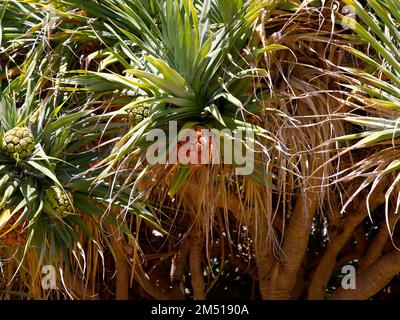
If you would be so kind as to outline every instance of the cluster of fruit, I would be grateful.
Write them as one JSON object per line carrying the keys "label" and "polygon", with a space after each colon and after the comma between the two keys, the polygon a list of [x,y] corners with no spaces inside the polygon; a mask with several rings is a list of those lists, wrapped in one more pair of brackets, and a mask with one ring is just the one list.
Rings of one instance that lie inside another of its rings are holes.
{"label": "cluster of fruit", "polygon": [[31,155],[35,147],[34,138],[29,128],[25,127],[16,127],[6,132],[3,137],[2,144],[2,150],[16,161],[22,160],[26,158]]}
{"label": "cluster of fruit", "polygon": [[[11,158],[15,160],[17,163],[29,157],[33,152],[35,148],[35,144],[34,137],[30,129],[26,127],[16,127],[6,132],[3,136],[1,147],[1,150]],[[0,229],[0,243],[7,245],[21,245],[26,241],[27,235],[26,225],[28,220],[24,218],[22,222],[17,222],[22,213],[21,211],[11,216],[7,221]],[[58,217],[63,218],[74,212],[73,198],[70,192],[57,186],[51,186],[45,192],[47,198],[54,212]],[[0,217],[10,210],[8,209],[4,210],[6,211],[0,212]]]}
{"label": "cluster of fruit", "polygon": [[46,193],[48,197],[51,206],[55,212],[58,217],[64,218],[70,214],[74,212],[73,205],[73,198],[71,193],[56,186],[53,186],[46,190]]}
{"label": "cluster of fruit", "polygon": [[141,106],[143,105],[130,109],[129,109],[126,111],[128,116],[128,120],[131,125],[135,125],[137,124],[149,116],[149,107],[147,106]]}

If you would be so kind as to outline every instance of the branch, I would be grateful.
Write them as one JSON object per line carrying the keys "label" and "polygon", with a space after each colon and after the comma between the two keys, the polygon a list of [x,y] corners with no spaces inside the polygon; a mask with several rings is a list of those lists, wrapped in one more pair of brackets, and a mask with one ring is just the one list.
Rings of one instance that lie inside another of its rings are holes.
{"label": "branch", "polygon": [[135,272],[135,276],[138,282],[145,292],[155,299],[160,300],[184,300],[185,298],[179,287],[175,286],[169,286],[164,278],[164,274],[158,269],[153,269],[150,275],[144,272],[142,268],[138,266]]}
{"label": "branch", "polygon": [[299,194],[294,211],[290,219],[288,228],[284,235],[283,254],[283,262],[276,261],[273,271],[269,286],[269,294],[267,299],[290,299],[297,282],[298,275],[307,249],[309,237],[311,231],[312,221],[319,202],[319,195],[311,192],[306,192]]}
{"label": "branch", "polygon": [[371,211],[381,204],[385,201],[385,195],[383,191],[387,187],[389,180],[384,178],[369,199],[369,204],[366,203],[367,195],[365,195],[360,201],[354,201],[351,208],[348,212],[346,217],[339,226],[333,233],[330,243],[315,271],[309,287],[308,295],[308,299],[313,300],[323,299],[325,295],[327,284],[335,268],[337,256],[353,234],[353,233],[356,228],[368,215],[368,204]]}
{"label": "branch", "polygon": [[186,237],[188,238],[183,239],[181,244],[175,254],[171,262],[171,268],[170,275],[171,283],[173,284],[182,282],[183,279],[184,269],[191,245],[190,237]]}
{"label": "branch", "polygon": [[366,300],[384,288],[386,284],[390,282],[395,275],[400,272],[400,251],[396,250],[383,256],[356,276],[356,289],[352,290],[351,289],[345,290],[342,288],[338,288],[329,298],[329,300]]}
{"label": "branch", "polygon": [[[359,272],[363,270],[377,260],[381,256],[383,248],[389,239],[389,230],[384,220],[381,224],[377,233],[371,242],[364,256],[360,260],[358,268]],[[395,226],[396,221],[397,223],[398,216],[392,213],[389,217],[389,226]]]}
{"label": "branch", "polygon": [[202,241],[200,232],[198,232],[193,238],[192,246],[190,252],[190,263],[191,281],[194,293],[194,300],[205,300],[205,295],[204,280],[202,262]]}
{"label": "branch", "polygon": [[[356,259],[360,259],[365,253],[367,249],[368,245],[368,238],[367,240],[365,229],[363,224],[359,224],[356,228],[354,232],[352,237],[347,242],[344,250],[342,250],[336,260],[335,266],[334,270],[337,270],[345,264]],[[352,247],[353,237],[356,242],[355,247]]]}
{"label": "branch", "polygon": [[300,186],[300,191],[296,199],[296,203],[288,222],[288,226],[284,233],[284,239],[282,249],[282,254],[280,259],[275,259],[269,284],[269,293],[266,299],[278,300],[287,300],[298,294],[299,288],[296,288],[303,266],[304,259],[306,255],[311,232],[312,222],[319,205],[320,205],[325,194],[320,192],[321,179],[324,175],[323,169],[324,159],[317,155],[307,161],[307,170],[314,172],[312,177],[306,179]]}
{"label": "branch", "polygon": [[130,265],[128,261],[125,249],[128,245],[125,240],[123,233],[119,230],[114,230],[110,227],[108,227],[110,234],[110,240],[113,254],[115,262],[116,272],[116,300],[129,300],[129,283],[130,269]]}

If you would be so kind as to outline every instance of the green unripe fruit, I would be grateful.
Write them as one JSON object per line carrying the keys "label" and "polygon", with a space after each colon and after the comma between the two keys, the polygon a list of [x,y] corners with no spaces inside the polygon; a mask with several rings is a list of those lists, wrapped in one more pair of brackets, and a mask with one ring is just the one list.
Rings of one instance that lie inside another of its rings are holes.
{"label": "green unripe fruit", "polygon": [[17,161],[27,158],[33,151],[35,147],[34,138],[29,128],[25,127],[16,127],[6,132],[3,137],[2,146],[2,151],[4,152]]}
{"label": "green unripe fruit", "polygon": [[46,190],[46,194],[50,203],[51,206],[59,217],[64,218],[70,214],[74,212],[73,200],[72,195],[69,191],[65,190],[63,190],[58,187],[54,186]]}
{"label": "green unripe fruit", "polygon": [[127,110],[128,120],[130,124],[135,125],[140,122],[144,119],[148,117],[149,117],[149,107],[145,106],[139,106],[132,109]]}

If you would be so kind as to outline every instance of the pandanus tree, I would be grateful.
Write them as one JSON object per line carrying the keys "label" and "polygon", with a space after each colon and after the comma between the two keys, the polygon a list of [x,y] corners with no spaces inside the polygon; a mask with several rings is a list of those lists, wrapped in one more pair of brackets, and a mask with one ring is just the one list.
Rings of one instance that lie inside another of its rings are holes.
{"label": "pandanus tree", "polygon": [[[104,228],[118,226],[117,215],[104,214],[111,203],[132,214],[146,211],[136,203],[128,207],[129,193],[121,192],[116,196],[109,194],[109,183],[105,180],[99,181],[94,185],[94,176],[87,175],[86,171],[90,164],[99,158],[99,153],[95,150],[84,147],[98,137],[95,127],[89,125],[86,117],[91,111],[75,111],[63,112],[61,105],[53,109],[52,104],[42,105],[38,109],[31,92],[27,92],[25,101],[19,107],[18,94],[9,87],[1,94],[0,115],[2,148],[1,157],[1,169],[2,175],[0,187],[2,191],[0,225],[1,233],[0,238],[6,253],[15,252],[14,258],[21,273],[28,272],[30,277],[25,285],[29,288],[40,287],[40,280],[37,276],[44,265],[51,265],[63,271],[58,277],[71,277],[75,270],[80,271],[82,279],[86,279],[86,263],[93,263],[93,260],[86,261],[89,248],[95,255],[101,255],[103,249],[100,238]],[[28,79],[28,90],[32,86]],[[2,279],[9,282],[10,278],[6,277]]]}
{"label": "pandanus tree", "polygon": [[[56,40],[52,43],[45,32],[47,14],[32,14],[33,6],[12,2],[2,7],[5,35],[3,39],[2,55],[9,58],[2,60],[1,68],[2,76],[0,100],[0,138],[1,142],[0,165],[1,174],[0,235],[2,265],[6,261],[1,278],[2,298],[22,294],[32,298],[55,297],[85,297],[88,282],[102,276],[96,264],[104,258],[105,243],[109,242],[106,232],[118,226],[124,230],[116,212],[124,212],[128,215],[148,212],[137,203],[128,205],[130,193],[120,191],[116,185],[118,194],[110,194],[108,178],[94,182],[95,172],[90,175],[85,171],[100,159],[102,152],[91,147],[103,133],[102,128],[91,117],[93,110],[88,110],[84,107],[73,107],[71,95],[59,92],[59,76],[73,61],[59,54],[65,47]],[[57,291],[46,291],[41,285],[42,268],[48,264],[54,268],[59,286]],[[20,35],[7,27],[11,13],[25,18]],[[56,53],[49,54],[48,49],[54,49]],[[40,39],[32,42],[32,36]],[[124,233],[131,235],[126,227]],[[23,57],[21,50],[27,51]],[[64,33],[62,39],[69,36]],[[78,104],[79,96],[74,102]]]}
{"label": "pandanus tree", "polygon": [[[232,296],[271,299],[367,299],[380,292],[400,272],[396,213],[398,208],[398,141],[399,5],[395,0],[291,1],[191,0],[111,0],[97,1],[61,0],[57,1],[6,1],[0,7],[0,73],[2,93],[0,97],[0,226],[1,258],[12,262],[6,264],[3,297],[28,293],[28,297],[109,298],[197,299]],[[239,176],[241,161],[224,163],[211,156],[203,164],[166,157],[174,154],[197,157],[210,147],[224,157],[232,154],[227,143],[212,144],[227,137],[241,153],[251,157],[252,171]],[[49,292],[40,287],[42,265],[55,265],[63,288]],[[341,288],[342,266],[356,269],[356,288],[348,291]],[[166,139],[154,149],[156,132],[166,133]],[[194,129],[194,142],[186,144],[185,129]],[[149,160],[151,149],[157,157],[161,162]],[[210,141],[204,129],[213,129]]]}
{"label": "pandanus tree", "polygon": [[[398,2],[390,0],[367,0],[365,4],[355,0],[345,0],[344,4],[350,5],[358,20],[351,17],[344,17],[343,21],[354,31],[353,39],[369,45],[368,52],[347,46],[343,48],[366,64],[365,71],[352,68],[344,68],[353,79],[347,87],[351,90],[348,94],[347,102],[351,107],[351,111],[343,118],[353,125],[351,134],[341,137],[338,141],[351,141],[351,144],[344,148],[338,155],[362,152],[353,165],[339,172],[339,181],[361,180],[355,191],[344,206],[354,201],[359,193],[366,193],[365,204],[369,218],[379,229],[375,237],[369,239],[370,243],[363,257],[357,260],[359,271],[357,279],[360,289],[353,292],[340,290],[331,296],[336,299],[366,299],[378,292],[392,280],[400,270],[398,243],[397,216],[399,205],[399,180],[398,137],[399,101],[400,44],[399,29],[400,17],[399,12],[400,6]],[[374,210],[378,204],[383,204],[379,215]]]}
{"label": "pandanus tree", "polygon": [[[74,1],[68,1],[89,13],[100,12],[99,7],[104,9],[100,16],[104,22],[97,21],[96,29],[102,43],[107,46],[107,58],[98,63],[101,70],[105,65],[112,70],[110,61],[124,66],[123,75],[106,70],[81,74],[68,78],[65,82],[102,92],[119,88],[129,93],[124,106],[98,116],[113,124],[117,119],[147,108],[146,116],[127,131],[114,146],[110,156],[98,164],[105,174],[113,173],[116,181],[130,172],[125,187],[137,187],[144,197],[152,199],[162,212],[169,206],[169,219],[179,221],[186,220],[186,226],[177,241],[170,237],[176,253],[172,259],[169,273],[172,281],[179,283],[183,281],[186,257],[190,256],[190,267],[195,298],[205,298],[205,287],[203,277],[203,249],[216,232],[221,232],[228,223],[228,216],[233,213],[237,221],[249,226],[254,237],[258,231],[254,227],[256,216],[244,214],[247,209],[251,210],[262,200],[258,190],[269,183],[270,169],[257,165],[248,177],[234,177],[234,166],[202,166],[195,168],[172,162],[167,166],[148,164],[144,156],[149,145],[147,137],[155,129],[163,129],[170,135],[169,124],[175,120],[178,126],[176,134],[181,130],[197,126],[213,129],[229,129],[233,132],[251,133],[250,139],[239,140],[241,147],[248,148],[251,143],[257,151],[258,164],[268,155],[267,149],[274,147],[274,140],[267,131],[248,119],[261,110],[260,97],[252,92],[252,85],[261,71],[251,65],[252,58],[262,53],[254,49],[245,50],[262,10],[267,14],[276,6],[276,1],[247,2],[235,1],[153,1],[150,10],[140,1],[123,2],[110,0],[106,10],[103,5]],[[255,249],[263,251],[268,242],[267,217],[263,217],[261,228],[265,228]],[[111,46],[110,41],[102,36],[111,33],[117,41]],[[137,275],[139,279],[146,279],[139,265]],[[152,292],[156,292],[149,283],[145,288]],[[238,194],[235,189],[242,189],[244,185],[249,185]],[[240,214],[236,212],[238,207],[244,207]],[[194,240],[194,246],[190,249],[188,244]],[[178,296],[183,294],[177,285]],[[168,228],[177,228],[174,223]],[[266,259],[263,255],[259,264]],[[220,229],[213,227],[216,222]]]}

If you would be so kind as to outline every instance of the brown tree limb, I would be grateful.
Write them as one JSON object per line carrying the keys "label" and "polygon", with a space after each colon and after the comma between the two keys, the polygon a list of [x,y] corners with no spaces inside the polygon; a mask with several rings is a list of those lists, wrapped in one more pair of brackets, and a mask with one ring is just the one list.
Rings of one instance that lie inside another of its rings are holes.
{"label": "brown tree limb", "polygon": [[390,181],[387,179],[383,179],[369,199],[369,204],[366,203],[367,195],[358,201],[353,203],[351,208],[348,212],[346,217],[339,226],[333,233],[331,239],[330,244],[321,259],[313,275],[308,292],[308,299],[313,300],[323,299],[325,295],[327,284],[335,268],[337,256],[353,234],[354,231],[357,227],[368,215],[368,204],[371,211],[374,209],[385,201],[385,197],[384,190]]}
{"label": "brown tree limb", "polygon": [[145,273],[143,269],[139,265],[135,271],[135,276],[142,289],[148,294],[155,299],[160,300],[183,300],[186,298],[178,286],[169,286],[165,278],[165,275],[158,268],[152,270],[151,274]]}
{"label": "brown tree limb", "polygon": [[[303,265],[300,269],[298,275],[298,280],[296,284],[291,293],[290,299],[296,300],[300,298],[306,286],[306,284],[304,280],[306,275],[306,270],[304,266],[305,263],[303,263]],[[305,260],[307,260],[306,257]]]}
{"label": "brown tree limb", "polygon": [[[356,259],[360,259],[364,255],[366,251],[368,246],[368,242],[366,237],[364,225],[362,223],[358,225],[353,234],[353,237],[348,240],[346,245],[344,246],[350,249],[348,250],[343,250],[337,258],[336,261],[334,271],[341,267],[345,264]],[[353,238],[356,242],[355,247],[352,246]]]}
{"label": "brown tree limb", "polygon": [[194,295],[194,300],[205,300],[205,288],[203,271],[202,254],[202,244],[203,242],[199,234],[196,234],[193,238],[192,245],[190,251],[190,263],[191,281],[193,289]]}
{"label": "brown tree limb", "polygon": [[319,177],[323,176],[322,168],[323,162],[323,158],[316,156],[311,160],[309,160],[307,165],[310,172],[314,172],[313,176],[305,180],[300,187],[300,192],[297,196],[296,203],[289,219],[287,228],[284,233],[284,239],[282,247],[282,254],[280,258],[275,260],[272,270],[271,277],[268,284],[269,290],[268,294],[265,298],[273,300],[284,300],[291,299],[298,283],[298,278],[301,272],[306,255],[313,219],[324,195],[318,190],[321,182]]}
{"label": "brown tree limb", "polygon": [[[373,239],[372,239],[370,244],[364,256],[360,260],[358,268],[359,272],[363,270],[377,260],[381,256],[383,248],[389,239],[389,231],[387,225],[384,220],[381,224],[377,233]],[[389,226],[392,227],[398,219],[398,216],[392,213],[389,217]]]}
{"label": "brown tree limb", "polygon": [[296,287],[298,275],[307,249],[309,236],[311,232],[312,221],[319,202],[319,195],[311,192],[305,192],[298,195],[298,198],[286,232],[283,247],[283,261],[276,261],[273,268],[272,277],[267,286],[269,292],[266,298],[274,300],[279,299],[290,299],[292,296],[292,291]]}
{"label": "brown tree limb", "polygon": [[129,295],[130,265],[124,249],[127,245],[122,232],[116,229],[111,235],[110,240],[113,251],[115,261],[116,273],[116,300],[129,300]]}
{"label": "brown tree limb", "polygon": [[334,270],[338,270],[339,269],[344,265],[354,260],[359,259],[362,254],[359,249],[355,249],[348,251],[348,252],[339,258],[336,259]]}
{"label": "brown tree limb", "polygon": [[170,275],[171,283],[173,284],[178,282],[178,283],[182,282],[183,278],[184,268],[185,267],[187,258],[190,250],[191,242],[189,237],[188,237],[184,239],[183,238],[182,242],[176,252],[171,262],[171,268]]}
{"label": "brown tree limb", "polygon": [[376,261],[356,276],[356,289],[347,289],[339,288],[327,299],[332,300],[366,300],[381,290],[396,274],[400,272],[400,251],[396,250],[383,256]]}
{"label": "brown tree limb", "polygon": [[360,256],[364,254],[367,249],[368,245],[368,242],[366,236],[366,232],[363,224],[359,224],[356,228],[353,234],[354,239],[356,242],[356,250]]}

